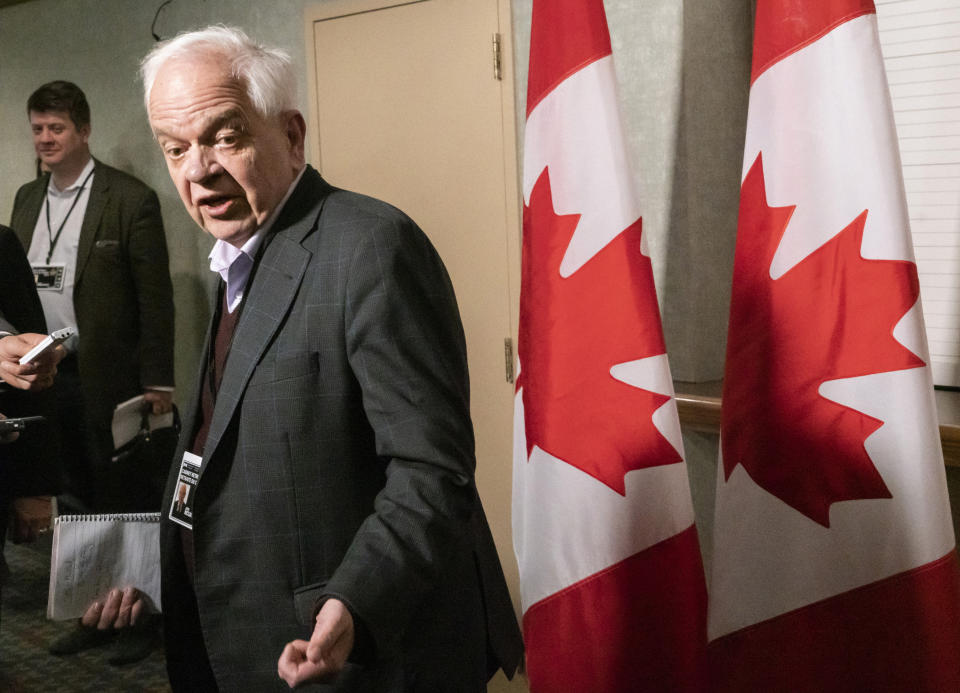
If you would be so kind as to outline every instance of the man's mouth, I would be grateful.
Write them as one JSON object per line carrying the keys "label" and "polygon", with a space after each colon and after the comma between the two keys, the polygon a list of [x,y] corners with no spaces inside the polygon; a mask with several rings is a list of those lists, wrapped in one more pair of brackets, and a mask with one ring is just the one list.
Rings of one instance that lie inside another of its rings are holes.
{"label": "man's mouth", "polygon": [[221,195],[213,195],[205,198],[199,201],[198,205],[207,215],[215,218],[223,216],[229,213],[237,200],[235,196]]}

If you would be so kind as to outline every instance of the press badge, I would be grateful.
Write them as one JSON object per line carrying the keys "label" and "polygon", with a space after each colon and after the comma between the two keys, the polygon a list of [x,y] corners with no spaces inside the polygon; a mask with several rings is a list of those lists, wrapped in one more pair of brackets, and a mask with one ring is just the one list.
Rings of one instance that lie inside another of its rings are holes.
{"label": "press badge", "polygon": [[184,452],[169,513],[169,519],[192,530],[193,526],[193,500],[198,482],[202,458],[189,452]]}
{"label": "press badge", "polygon": [[53,263],[55,264],[37,265],[32,265],[37,291],[49,291],[62,292],[63,288],[65,271],[65,263]]}

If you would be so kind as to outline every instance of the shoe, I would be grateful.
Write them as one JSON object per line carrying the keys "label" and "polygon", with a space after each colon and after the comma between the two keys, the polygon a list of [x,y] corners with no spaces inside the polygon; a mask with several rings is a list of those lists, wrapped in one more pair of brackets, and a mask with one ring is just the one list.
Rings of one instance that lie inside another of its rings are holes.
{"label": "shoe", "polygon": [[108,630],[102,631],[95,628],[84,627],[78,622],[71,630],[55,639],[48,647],[49,653],[56,656],[70,655],[88,649],[105,645],[114,638],[114,633]]}
{"label": "shoe", "polygon": [[115,651],[108,659],[109,665],[119,666],[140,661],[148,656],[153,649],[155,638],[155,629],[151,627],[138,627],[123,628],[120,632]]}

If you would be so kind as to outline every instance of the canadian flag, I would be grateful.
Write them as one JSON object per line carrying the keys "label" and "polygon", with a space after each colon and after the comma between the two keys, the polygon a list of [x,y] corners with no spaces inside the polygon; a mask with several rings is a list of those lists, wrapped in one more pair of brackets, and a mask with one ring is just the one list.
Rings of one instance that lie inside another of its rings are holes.
{"label": "canadian flag", "polygon": [[593,692],[703,690],[705,666],[705,584],[672,385],[664,344],[652,272],[619,116],[610,41],[602,0],[533,0],[523,183],[525,205],[519,348],[520,371],[515,402],[515,443],[513,533],[519,566],[528,676],[532,692],[586,691]]}
{"label": "canadian flag", "polygon": [[708,624],[712,678],[719,691],[960,691],[960,584],[917,280],[892,113],[872,0],[760,0],[757,5],[754,51],[723,398],[721,466],[718,475]]}

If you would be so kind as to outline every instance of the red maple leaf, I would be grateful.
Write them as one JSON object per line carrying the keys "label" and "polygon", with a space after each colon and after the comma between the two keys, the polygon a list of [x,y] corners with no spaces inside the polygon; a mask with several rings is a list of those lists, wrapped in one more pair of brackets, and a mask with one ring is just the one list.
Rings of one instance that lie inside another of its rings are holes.
{"label": "red maple leaf", "polygon": [[641,219],[629,226],[572,275],[563,279],[558,268],[579,221],[579,215],[555,215],[548,170],[536,182],[524,211],[523,270],[519,348],[522,371],[516,387],[522,388],[528,455],[534,445],[589,474],[622,495],[625,491],[624,476],[629,470],[680,462],[680,455],[653,425],[652,413],[670,398],[614,380],[609,371],[613,365],[665,353],[649,258],[641,253]]}
{"label": "red maple leaf", "polygon": [[770,265],[795,207],[768,207],[761,159],[759,154],[742,185],[723,401],[723,465],[727,479],[739,463],[756,484],[818,523],[829,528],[829,506],[837,501],[892,497],[866,451],[863,441],[884,423],[857,410],[830,401],[817,392],[825,381],[924,366],[922,361],[893,338],[893,327],[918,299],[919,285],[913,262],[863,259],[860,251],[867,209],[839,233],[775,281],[770,277]]}

